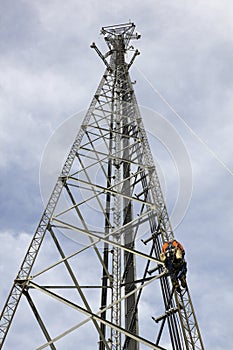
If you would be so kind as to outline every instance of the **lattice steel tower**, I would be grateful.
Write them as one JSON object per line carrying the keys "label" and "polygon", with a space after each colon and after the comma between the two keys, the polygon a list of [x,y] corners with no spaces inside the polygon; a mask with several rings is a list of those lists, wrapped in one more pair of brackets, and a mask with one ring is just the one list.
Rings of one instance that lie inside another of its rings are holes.
{"label": "lattice steel tower", "polygon": [[[129,73],[129,69],[139,52],[133,48],[131,40],[141,37],[135,31],[135,24],[130,23],[113,26],[103,27],[101,31],[109,50],[104,56],[93,42],[92,46],[106,65],[106,69],[49,200],[1,314],[0,327],[0,348],[13,349],[87,349],[114,350],[171,349],[175,350],[190,349],[204,349],[188,287],[178,292],[173,287],[164,265],[159,258],[163,242],[174,237],[147,137],[137,104]],[[128,63],[125,61],[126,53],[131,56]],[[13,341],[16,334],[18,347]]]}

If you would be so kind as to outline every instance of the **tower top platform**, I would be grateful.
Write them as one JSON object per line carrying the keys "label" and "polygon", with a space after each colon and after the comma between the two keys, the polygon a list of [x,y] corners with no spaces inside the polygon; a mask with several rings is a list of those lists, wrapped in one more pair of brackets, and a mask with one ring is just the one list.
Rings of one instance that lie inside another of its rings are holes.
{"label": "tower top platform", "polygon": [[111,50],[113,41],[119,40],[119,39],[124,41],[124,48],[127,50],[129,48],[129,44],[130,40],[134,39],[138,39],[142,36],[138,33],[134,33],[134,31],[136,27],[134,23],[128,23],[115,25],[102,27],[101,32],[104,36],[106,42]]}

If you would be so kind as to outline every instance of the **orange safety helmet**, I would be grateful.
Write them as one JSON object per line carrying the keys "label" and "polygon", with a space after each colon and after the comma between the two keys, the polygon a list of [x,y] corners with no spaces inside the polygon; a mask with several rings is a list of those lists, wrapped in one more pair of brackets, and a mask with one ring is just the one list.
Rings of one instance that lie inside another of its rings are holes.
{"label": "orange safety helmet", "polygon": [[184,252],[184,249],[181,243],[176,240],[173,240],[169,241],[165,241],[162,247],[162,251],[164,254],[167,249],[169,245],[170,242],[174,248],[178,248],[179,249],[183,252]]}

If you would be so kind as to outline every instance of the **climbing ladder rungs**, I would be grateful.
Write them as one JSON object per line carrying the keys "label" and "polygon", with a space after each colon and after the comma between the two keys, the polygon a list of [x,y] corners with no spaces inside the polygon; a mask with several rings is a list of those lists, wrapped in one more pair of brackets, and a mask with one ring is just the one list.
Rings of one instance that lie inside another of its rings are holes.
{"label": "climbing ladder rungs", "polygon": [[172,308],[168,310],[164,313],[164,314],[156,318],[152,316],[152,319],[157,323],[161,321],[171,315],[177,312],[178,310],[178,308]]}

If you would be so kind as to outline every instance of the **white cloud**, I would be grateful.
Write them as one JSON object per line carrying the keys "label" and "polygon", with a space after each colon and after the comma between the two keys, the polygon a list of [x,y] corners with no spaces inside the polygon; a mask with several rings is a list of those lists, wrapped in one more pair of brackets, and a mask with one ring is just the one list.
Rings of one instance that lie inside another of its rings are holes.
{"label": "white cloud", "polygon": [[[17,226],[21,217],[19,232],[26,231],[27,223],[32,220],[31,207],[35,208],[33,220],[37,210],[39,220],[41,213],[38,178],[40,162],[45,144],[55,128],[71,114],[83,108],[87,108],[104,69],[100,60],[89,48],[89,43],[95,40],[102,49],[106,49],[98,31],[103,26],[131,20],[135,22],[138,31],[142,33],[142,39],[134,44],[142,51],[136,63],[145,74],[189,124],[232,169],[232,79],[230,74],[232,62],[233,6],[231,1],[157,1],[120,1],[112,3],[108,1],[70,1],[62,2],[53,0],[48,2],[15,1],[13,6],[5,2],[1,3],[1,65],[2,69],[0,84],[1,96],[0,100],[1,118],[0,140],[1,200],[5,231],[1,235],[0,272],[5,284],[1,291],[2,305],[27,248],[31,235],[24,233],[11,234],[12,223]],[[231,347],[229,314],[232,310],[231,294],[232,282],[228,277],[232,254],[232,240],[230,235],[233,225],[231,216],[232,208],[232,177],[224,169],[192,135],[156,95],[136,69],[132,68],[132,78],[138,80],[135,87],[139,103],[162,113],[174,126],[182,137],[191,156],[194,179],[194,189],[190,208],[177,233],[187,248],[187,257],[189,264],[189,277],[194,304],[207,348],[217,350]],[[11,213],[17,204],[17,216]],[[226,276],[222,276],[222,271],[227,271]],[[21,192],[27,188],[27,195]]]}
{"label": "white cloud", "polygon": [[[2,283],[1,294],[1,308],[3,305],[4,299],[5,299],[12,284],[13,279],[15,278],[19,270],[20,264],[25,254],[25,251],[30,242],[32,236],[26,233],[2,232],[1,230],[0,235],[1,242],[0,249],[0,270],[1,280],[4,280],[4,283]],[[13,251],[13,256],[9,253]]]}

